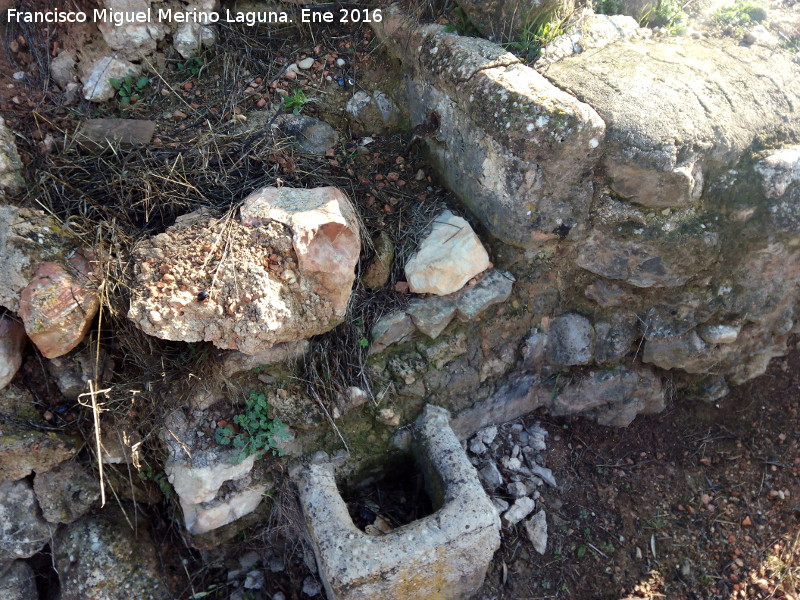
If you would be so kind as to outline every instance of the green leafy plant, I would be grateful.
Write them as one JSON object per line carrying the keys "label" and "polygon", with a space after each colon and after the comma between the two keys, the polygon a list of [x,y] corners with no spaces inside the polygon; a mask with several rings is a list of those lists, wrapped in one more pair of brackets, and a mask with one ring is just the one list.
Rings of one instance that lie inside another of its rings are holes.
{"label": "green leafy plant", "polygon": [[204,65],[204,61],[198,57],[193,57],[184,62],[178,64],[178,70],[183,73],[189,76],[193,77],[199,75]]}
{"label": "green leafy plant", "polygon": [[238,426],[238,431],[232,426],[217,427],[215,431],[215,439],[220,445],[233,446],[236,450],[234,457],[234,462],[239,463],[252,454],[268,450],[277,455],[282,456],[283,452],[277,447],[282,443],[289,440],[289,433],[284,423],[278,418],[269,418],[269,406],[264,393],[258,393],[251,391],[245,405],[245,411],[233,418],[234,424]]}
{"label": "green leafy plant", "polygon": [[714,17],[717,22],[723,25],[741,26],[756,22],[760,22],[766,19],[767,13],[765,9],[761,3],[751,0],[737,0],[731,5],[722,7],[714,13]]}
{"label": "green leafy plant", "polygon": [[600,545],[600,549],[604,552],[608,554],[612,554],[614,553],[616,549],[614,545],[608,542],[602,542]]}
{"label": "green leafy plant", "polygon": [[114,78],[110,78],[109,82],[116,91],[122,105],[125,106],[136,102],[141,99],[141,94],[145,88],[149,85],[149,79],[145,76],[138,76],[131,70],[128,75],[121,79]]}
{"label": "green leafy plant", "polygon": [[300,113],[303,107],[309,100],[309,99],[302,89],[296,89],[289,95],[285,97],[284,104],[285,108],[289,109],[296,115]]}
{"label": "green leafy plant", "polygon": [[684,28],[685,22],[688,16],[684,10],[683,5],[681,0],[659,0],[657,5],[642,16],[639,23],[652,27],[664,27],[668,32],[673,34],[680,33]]}
{"label": "green leafy plant", "polygon": [[138,475],[141,481],[146,482],[150,481],[157,484],[165,497],[172,498],[173,494],[173,489],[164,472],[155,472],[151,466],[145,466],[140,470],[138,471]]}

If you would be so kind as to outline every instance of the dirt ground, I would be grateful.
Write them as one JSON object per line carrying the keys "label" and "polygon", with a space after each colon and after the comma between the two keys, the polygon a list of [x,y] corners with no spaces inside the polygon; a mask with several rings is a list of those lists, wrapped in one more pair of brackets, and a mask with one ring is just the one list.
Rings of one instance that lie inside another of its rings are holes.
{"label": "dirt ground", "polygon": [[592,600],[609,599],[665,599],[684,600],[749,598],[794,600],[800,591],[800,351],[795,347],[787,357],[773,360],[767,374],[735,389],[716,406],[676,398],[661,415],[639,417],[626,429],[608,429],[581,419],[541,421],[551,433],[546,465],[553,470],[560,488],[542,492],[548,516],[549,542],[544,557],[535,553],[523,530],[505,532],[501,551],[497,554],[479,598]]}

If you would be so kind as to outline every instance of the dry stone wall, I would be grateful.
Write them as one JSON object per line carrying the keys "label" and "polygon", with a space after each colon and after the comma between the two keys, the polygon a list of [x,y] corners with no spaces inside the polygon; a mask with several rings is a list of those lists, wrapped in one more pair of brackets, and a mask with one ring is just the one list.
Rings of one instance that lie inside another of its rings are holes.
{"label": "dry stone wall", "polygon": [[[398,411],[431,395],[456,413],[453,426],[464,436],[478,427],[545,406],[557,414],[586,413],[605,424],[626,425],[637,414],[662,410],[666,384],[676,384],[708,400],[718,400],[733,385],[763,373],[771,357],[782,354],[794,325],[798,291],[796,210],[800,129],[800,67],[791,56],[756,46],[738,46],[725,41],[657,40],[633,32],[589,53],[548,53],[540,74],[490,42],[457,36],[436,25],[420,25],[399,10],[392,11],[374,30],[403,64],[405,90],[413,124],[424,123],[434,111],[442,124],[423,143],[438,173],[494,238],[492,262],[516,279],[510,301],[483,314],[478,326],[454,323],[433,335],[394,323],[402,335],[371,361],[377,378],[397,391]],[[466,411],[464,397],[478,402]]]}

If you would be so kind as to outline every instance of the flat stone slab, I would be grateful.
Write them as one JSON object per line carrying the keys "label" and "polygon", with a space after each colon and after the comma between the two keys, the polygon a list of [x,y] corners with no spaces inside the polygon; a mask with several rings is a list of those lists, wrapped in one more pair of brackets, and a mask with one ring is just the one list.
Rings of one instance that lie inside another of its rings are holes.
{"label": "flat stone slab", "polygon": [[553,230],[584,220],[592,192],[589,173],[598,157],[606,126],[594,109],[553,85],[550,81],[501,47],[486,40],[456,35],[439,25],[420,25],[396,7],[386,8],[382,22],[373,24],[377,37],[401,60],[406,71],[406,93],[413,125],[436,124],[435,130],[424,140],[431,163],[449,189],[453,191],[491,233],[508,244],[531,248],[558,236]]}
{"label": "flat stone slab", "polygon": [[92,119],[82,123],[75,135],[75,139],[82,147],[95,152],[114,148],[129,149],[141,146],[147,146],[152,140],[156,126],[155,122],[148,120],[108,118],[110,119]]}
{"label": "flat stone slab", "polygon": [[378,536],[367,535],[354,525],[336,485],[333,465],[324,454],[316,457],[312,464],[295,475],[307,526],[313,543],[321,575],[329,600],[406,600],[413,598],[459,599],[470,597],[482,584],[489,563],[500,542],[499,534],[500,524],[496,510],[484,491],[473,468],[449,424],[447,411],[429,404],[416,423],[412,451],[425,477],[429,495],[437,510],[433,514]]}
{"label": "flat stone slab", "polygon": [[659,42],[620,42],[592,52],[573,56],[550,66],[543,74],[554,84],[594,108],[607,124],[605,164],[614,191],[636,203],[655,208],[687,206],[700,198],[709,168],[732,165],[758,137],[800,136],[800,66],[788,55],[758,46],[740,46],[724,40],[694,40],[678,38]]}

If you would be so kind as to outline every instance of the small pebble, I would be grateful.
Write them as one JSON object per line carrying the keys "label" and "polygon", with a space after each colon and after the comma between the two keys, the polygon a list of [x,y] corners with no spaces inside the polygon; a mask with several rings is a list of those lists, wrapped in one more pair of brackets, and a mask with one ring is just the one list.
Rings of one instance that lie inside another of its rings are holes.
{"label": "small pebble", "polygon": [[25,79],[26,75],[27,74],[23,71],[20,71],[16,72],[12,75],[13,79],[17,81],[21,81]]}
{"label": "small pebble", "polygon": [[345,66],[346,62],[343,58],[340,58],[336,59],[336,66],[340,67],[340,68]]}
{"label": "small pebble", "polygon": [[305,70],[309,69],[313,66],[314,62],[314,58],[309,57],[297,62],[297,67],[298,67],[303,70]]}
{"label": "small pebble", "polygon": [[312,577],[307,577],[304,579],[302,591],[305,595],[313,597],[319,595],[322,589],[320,584]]}

